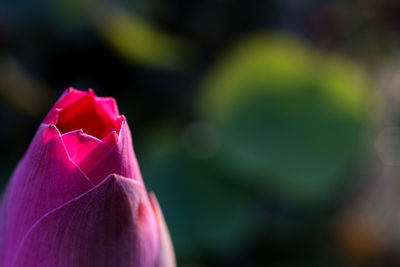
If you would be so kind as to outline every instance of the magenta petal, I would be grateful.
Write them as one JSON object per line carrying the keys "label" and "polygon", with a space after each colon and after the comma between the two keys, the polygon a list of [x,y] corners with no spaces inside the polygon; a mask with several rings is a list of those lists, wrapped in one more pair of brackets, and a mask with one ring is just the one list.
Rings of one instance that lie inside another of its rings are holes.
{"label": "magenta petal", "polygon": [[63,94],[59,99],[55,105],[56,107],[61,108],[67,107],[73,103],[78,101],[89,94],[89,92],[81,91],[75,89],[71,87],[67,89],[66,89]]}
{"label": "magenta petal", "polygon": [[85,134],[80,130],[71,132],[62,135],[62,139],[67,150],[70,158],[75,164],[79,166],[82,171],[86,173],[105,153],[109,151],[111,147],[107,144],[100,140],[90,135]]}
{"label": "magenta petal", "polygon": [[19,164],[11,180],[2,204],[2,226],[5,228],[0,230],[6,234],[1,235],[0,245],[1,257],[0,266],[9,266],[15,252],[19,246],[22,239],[28,230],[38,219],[51,210],[82,194],[94,186],[87,177],[69,159],[60,135],[57,129],[51,125],[42,124],[35,136],[26,154]]}
{"label": "magenta petal", "polygon": [[109,132],[114,131],[119,132],[120,126],[120,116],[116,102],[112,97],[105,98],[96,96],[92,90],[86,92],[78,91],[72,88],[68,88],[57,102],[46,117],[43,123],[50,124],[55,124],[62,134],[81,129],[86,133],[94,136],[100,139],[104,138]]}
{"label": "magenta petal", "polygon": [[44,120],[44,123],[49,124],[54,123],[54,112],[56,108],[63,108],[73,103],[78,101],[84,97],[88,94],[88,92],[80,91],[76,90],[71,87],[67,89],[66,89],[62,95],[54,106]]}
{"label": "magenta petal", "polygon": [[155,267],[176,267],[176,261],[172,242],[169,231],[162,212],[159,204],[154,194],[150,192],[150,200],[155,212],[159,228],[160,234],[160,249],[158,258]]}
{"label": "magenta petal", "polygon": [[35,225],[26,237],[15,259],[13,267],[29,267],[33,266],[50,267],[56,266],[63,267],[149,267],[155,266],[159,249],[158,227],[155,215],[143,185],[131,179],[127,179],[116,175],[109,175],[104,181],[88,192],[49,213],[39,221]]}
{"label": "magenta petal", "polygon": [[[86,96],[75,102],[65,107],[61,108],[57,105],[57,109],[60,109],[58,116],[56,125],[62,134],[75,130],[82,129],[87,134],[89,134],[100,139],[102,138],[112,129],[114,130],[117,125],[117,118],[112,118],[96,100],[94,93],[88,93]],[[69,96],[65,98],[68,100]]]}
{"label": "magenta petal", "polygon": [[104,110],[109,116],[109,117],[114,119],[115,120],[120,116],[117,104],[114,98],[108,97],[96,97],[96,102],[100,105],[101,105]]}
{"label": "magenta petal", "polygon": [[112,131],[102,139],[103,142],[107,144],[111,147],[115,145],[118,141],[119,136],[118,135],[116,132],[117,131]]}
{"label": "magenta petal", "polygon": [[108,152],[105,155],[97,164],[95,164],[89,172],[87,172],[88,177],[96,184],[100,183],[101,181],[111,173],[115,173],[122,176],[131,178],[143,184],[142,178],[139,167],[133,148],[131,134],[127,123],[125,118],[123,117],[121,128],[119,135],[119,139],[116,145]]}

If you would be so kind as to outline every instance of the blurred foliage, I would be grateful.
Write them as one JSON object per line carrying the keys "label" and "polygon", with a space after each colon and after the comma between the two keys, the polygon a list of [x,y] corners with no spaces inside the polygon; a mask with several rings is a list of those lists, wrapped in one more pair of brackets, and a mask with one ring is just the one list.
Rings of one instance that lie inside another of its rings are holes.
{"label": "blurred foliage", "polygon": [[101,37],[117,52],[125,59],[140,63],[154,67],[161,67],[169,69],[183,69],[187,63],[185,63],[191,55],[188,45],[182,41],[158,30],[142,21],[138,17],[128,14],[126,10],[112,6],[105,5],[102,7],[97,6],[92,13],[95,21],[94,25]]}
{"label": "blurred foliage", "polygon": [[[0,57],[0,98],[10,105],[29,115],[39,115],[47,111],[49,107],[48,104],[51,98],[51,91],[44,85],[39,82],[32,79],[12,57],[8,55],[4,55],[3,57]],[[14,88],[11,90],[8,88]]]}
{"label": "blurred foliage", "polygon": [[205,117],[217,124],[220,129],[223,142],[221,158],[226,168],[233,173],[240,174],[241,181],[251,184],[254,188],[265,189],[266,193],[282,195],[295,202],[320,203],[334,193],[340,179],[348,179],[343,176],[358,154],[366,124],[371,116],[371,97],[368,82],[358,68],[348,60],[317,53],[295,39],[283,36],[270,36],[262,34],[250,38],[242,43],[222,59],[211,71],[204,86],[204,92],[200,100],[200,110]]}
{"label": "blurred foliage", "polygon": [[[187,125],[183,131],[171,129],[156,128],[154,136],[148,135],[145,161],[144,170],[152,188],[158,193],[170,218],[170,225],[179,253],[193,253],[198,250],[224,254],[236,251],[249,239],[259,239],[264,230],[281,233],[296,230],[291,237],[303,234],[327,219],[331,205],[338,195],[346,193],[348,186],[356,181],[345,174],[355,167],[363,142],[363,137],[371,118],[371,92],[365,75],[358,66],[346,59],[316,52],[295,38],[282,35],[260,33],[244,40],[228,52],[210,69],[201,85],[198,100],[198,121]],[[281,243],[287,237],[275,236]],[[169,179],[159,179],[163,176]]]}
{"label": "blurred foliage", "polygon": [[[147,176],[149,187],[154,189],[160,198],[165,200],[163,207],[169,215],[170,223],[170,230],[174,238],[176,247],[180,253],[194,255],[201,251],[211,252],[216,250],[224,253],[240,248],[240,241],[244,241],[244,235],[255,225],[249,224],[249,219],[252,215],[249,194],[237,185],[225,181],[225,173],[213,160],[201,159],[196,160],[190,157],[182,143],[179,133],[166,129],[157,129],[153,136],[149,136],[147,152],[144,158],[142,167]],[[163,176],[167,179],[158,179]]]}

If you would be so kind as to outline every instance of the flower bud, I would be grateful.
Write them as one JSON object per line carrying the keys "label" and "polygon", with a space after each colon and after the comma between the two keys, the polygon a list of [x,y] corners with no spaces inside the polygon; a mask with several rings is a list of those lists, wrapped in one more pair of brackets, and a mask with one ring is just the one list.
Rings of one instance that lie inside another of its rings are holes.
{"label": "flower bud", "polygon": [[96,97],[92,91],[84,92],[68,89],[50,111],[39,128],[29,148],[17,167],[4,193],[0,213],[0,266],[8,267],[51,266],[79,267],[104,266],[149,267],[155,266],[170,267],[176,266],[172,245],[167,228],[160,209],[154,195],[148,196],[133,149],[130,131],[124,116],[119,115],[118,108],[114,99]]}

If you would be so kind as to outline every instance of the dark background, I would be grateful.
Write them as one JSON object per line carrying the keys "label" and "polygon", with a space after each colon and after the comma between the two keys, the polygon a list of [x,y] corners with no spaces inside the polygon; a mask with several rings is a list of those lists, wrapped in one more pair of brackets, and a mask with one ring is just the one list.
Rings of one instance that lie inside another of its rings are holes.
{"label": "dark background", "polygon": [[98,96],[113,96],[119,104],[120,112],[127,117],[133,132],[135,149],[148,189],[156,193],[163,209],[175,246],[179,266],[399,266],[400,262],[400,172],[400,109],[400,4],[395,0],[306,1],[220,0],[155,0],[117,1],[93,0],[25,1],[3,0],[0,4],[0,182],[4,186],[46,113],[63,91],[70,86],[82,90],[93,88]]}

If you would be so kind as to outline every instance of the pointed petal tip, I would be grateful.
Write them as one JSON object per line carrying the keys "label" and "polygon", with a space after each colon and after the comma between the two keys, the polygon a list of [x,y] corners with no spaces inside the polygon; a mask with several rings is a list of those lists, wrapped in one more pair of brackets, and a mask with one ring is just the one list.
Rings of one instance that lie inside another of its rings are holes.
{"label": "pointed petal tip", "polygon": [[79,91],[77,90],[71,86],[70,86],[64,91],[67,93],[69,93],[73,91]]}
{"label": "pointed petal tip", "polygon": [[51,109],[43,121],[43,123],[48,124],[57,124],[58,119],[59,115],[60,109],[56,108],[52,108],[54,109]]}
{"label": "pointed petal tip", "polygon": [[112,131],[103,138],[102,141],[107,144],[111,147],[115,145],[118,141],[119,136],[118,135],[116,131],[114,130]]}
{"label": "pointed petal tip", "polygon": [[50,124],[48,128],[48,129],[53,130],[57,130],[57,128],[54,124]]}
{"label": "pointed petal tip", "polygon": [[131,178],[125,177],[120,175],[116,173],[113,173],[109,175],[103,180],[108,180],[108,182],[113,183],[120,185],[124,185],[129,184],[136,187],[144,188],[143,184]]}
{"label": "pointed petal tip", "polygon": [[77,94],[86,93],[82,91],[76,89],[71,86],[69,86],[69,87],[65,89],[63,93],[59,99],[59,102],[66,97],[71,94]]}
{"label": "pointed petal tip", "polygon": [[44,143],[45,144],[52,140],[52,139],[57,138],[61,135],[59,131],[55,125],[53,124],[45,125],[47,124],[42,124],[41,127],[43,127],[42,139]]}
{"label": "pointed petal tip", "polygon": [[77,137],[79,141],[84,142],[88,142],[90,141],[98,143],[105,143],[101,140],[93,136],[84,132],[83,129],[77,129],[69,132],[67,132],[62,134],[63,137],[70,136],[75,136]]}

